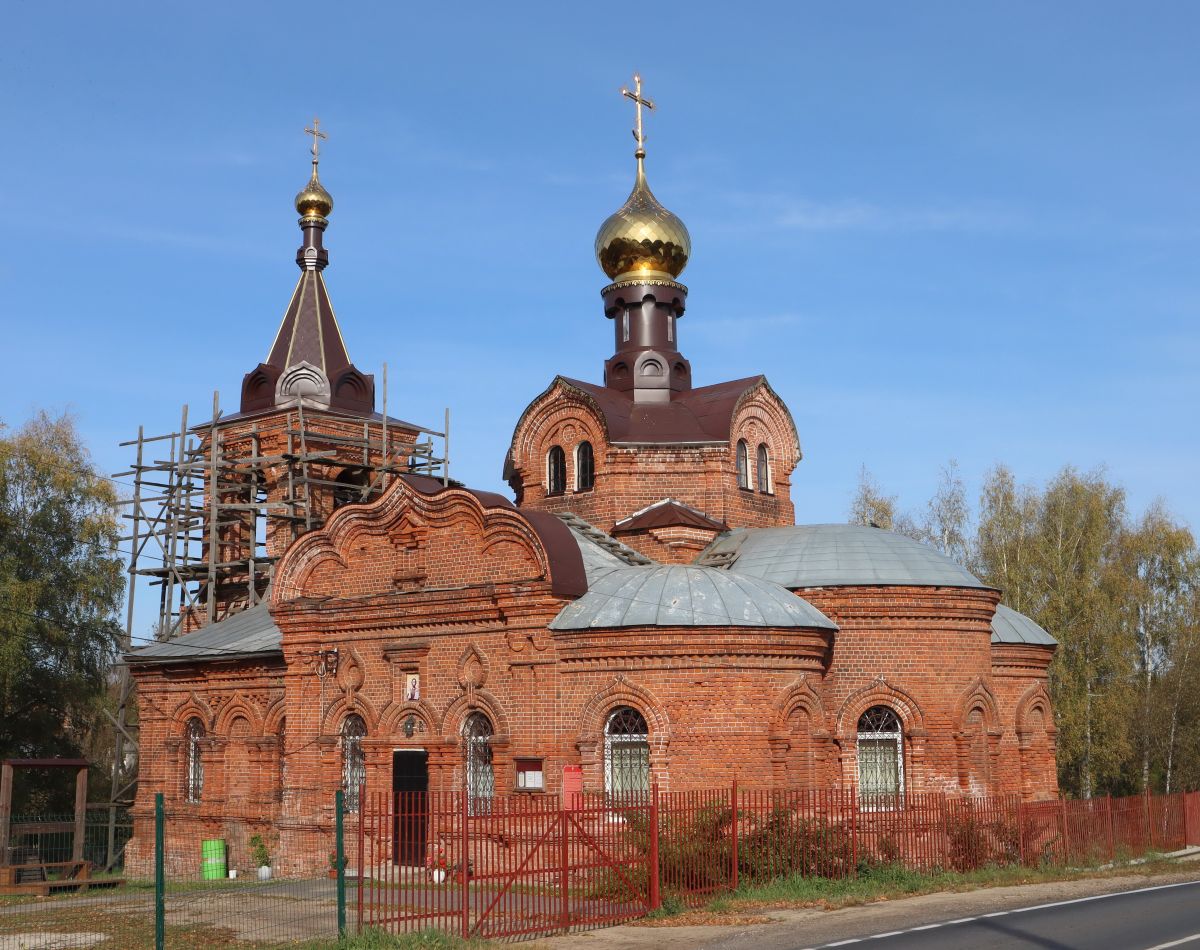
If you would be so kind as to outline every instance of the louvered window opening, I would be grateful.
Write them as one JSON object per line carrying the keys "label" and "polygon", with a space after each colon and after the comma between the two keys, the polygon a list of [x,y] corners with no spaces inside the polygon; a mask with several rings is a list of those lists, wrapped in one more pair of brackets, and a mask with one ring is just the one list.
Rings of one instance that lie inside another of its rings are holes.
{"label": "louvered window opening", "polygon": [[495,790],[492,741],[494,731],[491,721],[483,713],[472,713],[465,722],[463,731],[466,785],[469,814],[490,814],[491,803]]}
{"label": "louvered window opening", "polygon": [[365,721],[358,714],[351,714],[344,720],[342,730],[342,786],[344,794],[344,806],[347,811],[357,812],[359,808],[361,788],[365,780],[365,756],[363,748],[363,741],[367,732]]}
{"label": "louvered window opening", "polygon": [[646,721],[640,712],[630,707],[619,707],[610,714],[606,724],[604,750],[605,792],[611,801],[632,797],[649,792],[650,778],[648,730]]}
{"label": "louvered window opening", "polygon": [[903,803],[903,738],[900,720],[893,710],[885,706],[876,706],[867,710],[858,720],[857,749],[860,805],[865,808],[882,809],[901,807]]}
{"label": "louvered window opening", "polygon": [[197,803],[201,801],[204,775],[203,764],[201,753],[201,742],[205,734],[204,726],[198,718],[192,718],[187,721],[186,734],[186,801],[190,803]]}

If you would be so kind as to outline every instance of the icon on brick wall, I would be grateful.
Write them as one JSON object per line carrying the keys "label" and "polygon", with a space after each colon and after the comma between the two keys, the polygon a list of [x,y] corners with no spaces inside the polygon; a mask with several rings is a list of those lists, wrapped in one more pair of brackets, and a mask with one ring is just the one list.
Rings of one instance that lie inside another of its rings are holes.
{"label": "icon on brick wall", "polygon": [[411,673],[406,675],[405,686],[405,700],[413,702],[420,700],[420,693],[419,674]]}

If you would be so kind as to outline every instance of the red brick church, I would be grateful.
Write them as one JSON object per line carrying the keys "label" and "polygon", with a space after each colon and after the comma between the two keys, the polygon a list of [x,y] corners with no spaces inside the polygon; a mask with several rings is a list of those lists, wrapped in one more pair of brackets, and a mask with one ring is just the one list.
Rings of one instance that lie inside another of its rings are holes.
{"label": "red brick church", "polygon": [[[196,840],[268,830],[295,867],[326,852],[307,843],[329,833],[336,789],[357,809],[360,782],[369,790],[465,790],[476,798],[582,790],[617,795],[658,785],[673,790],[719,786],[845,788],[898,799],[913,792],[1019,793],[1028,799],[1055,796],[1055,731],[1046,682],[1055,640],[960,565],[911,539],[874,528],[842,524],[796,525],[790,491],[802,450],[789,408],[763,376],[697,385],[681,347],[688,288],[678,281],[692,250],[687,228],[650,192],[639,136],[634,190],[598,231],[595,254],[609,282],[600,292],[615,342],[599,383],[555,377],[518,419],[503,469],[515,498],[385,469],[368,491],[363,476],[377,460],[354,447],[353,433],[408,450],[421,428],[376,412],[374,380],[352,364],[325,288],[323,235],[334,203],[316,173],[298,197],[301,276],[266,360],[245,376],[239,413],[222,417],[206,438],[224,459],[285,457],[296,423],[326,437],[325,477],[310,479],[305,516],[260,541],[274,561],[270,581],[241,602],[210,576],[209,611],[192,610],[181,635],[129,655],[138,691],[141,761],[131,868],[148,859],[154,794],[162,791],[174,815],[180,861],[193,863]],[[225,525],[209,540],[229,563],[255,532]],[[282,468],[258,467],[262,499],[284,498]]]}

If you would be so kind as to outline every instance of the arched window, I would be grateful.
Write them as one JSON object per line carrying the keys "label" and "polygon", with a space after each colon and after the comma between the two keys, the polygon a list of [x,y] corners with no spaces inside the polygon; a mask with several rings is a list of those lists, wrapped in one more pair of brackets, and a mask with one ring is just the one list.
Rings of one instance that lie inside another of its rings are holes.
{"label": "arched window", "polygon": [[738,440],[736,449],[737,484],[739,488],[749,489],[750,485],[748,468],[747,445],[744,440]]}
{"label": "arched window", "polygon": [[757,488],[760,493],[770,494],[772,490],[769,451],[766,443],[760,443],[757,449],[757,464],[756,468]]}
{"label": "arched window", "polygon": [[366,722],[359,714],[351,713],[344,719],[341,732],[342,744],[342,786],[344,794],[344,804],[347,811],[358,812],[361,787],[365,779],[365,757],[363,747],[363,740],[367,734]]}
{"label": "arched window", "polygon": [[547,458],[547,496],[564,494],[566,487],[566,467],[564,450],[556,444],[549,451]]}
{"label": "arched window", "polygon": [[604,748],[605,793],[612,798],[619,798],[649,791],[649,754],[648,731],[646,720],[640,712],[628,706],[615,708],[608,716],[605,727]]}
{"label": "arched window", "polygon": [[594,457],[592,445],[587,441],[583,441],[577,446],[575,454],[575,491],[590,491],[594,485]]}
{"label": "arched window", "polygon": [[186,801],[190,803],[197,803],[201,801],[204,774],[201,753],[201,747],[205,734],[205,730],[203,724],[199,718],[193,717],[187,721],[185,734],[186,750]]}
{"label": "arched window", "polygon": [[465,719],[463,730],[466,788],[468,796],[468,809],[471,814],[487,814],[490,810],[490,805],[494,792],[493,752],[491,742],[494,732],[493,724],[483,712],[473,712]]}
{"label": "arched window", "polygon": [[874,706],[863,713],[858,722],[857,739],[858,779],[860,802],[869,807],[895,807],[902,803],[904,778],[903,773],[903,740],[900,719],[890,707]]}

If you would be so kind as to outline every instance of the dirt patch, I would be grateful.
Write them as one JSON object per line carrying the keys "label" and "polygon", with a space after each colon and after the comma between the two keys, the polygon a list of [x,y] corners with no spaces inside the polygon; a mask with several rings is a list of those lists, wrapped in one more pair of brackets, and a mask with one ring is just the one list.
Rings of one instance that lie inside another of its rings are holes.
{"label": "dirt patch", "polygon": [[695,926],[747,926],[770,923],[776,918],[770,916],[728,912],[718,912],[695,910],[668,917],[646,918],[631,922],[628,926],[641,928]]}
{"label": "dirt patch", "polygon": [[0,950],[64,950],[91,947],[109,940],[108,934],[82,932],[61,934],[29,933],[0,936]]}

